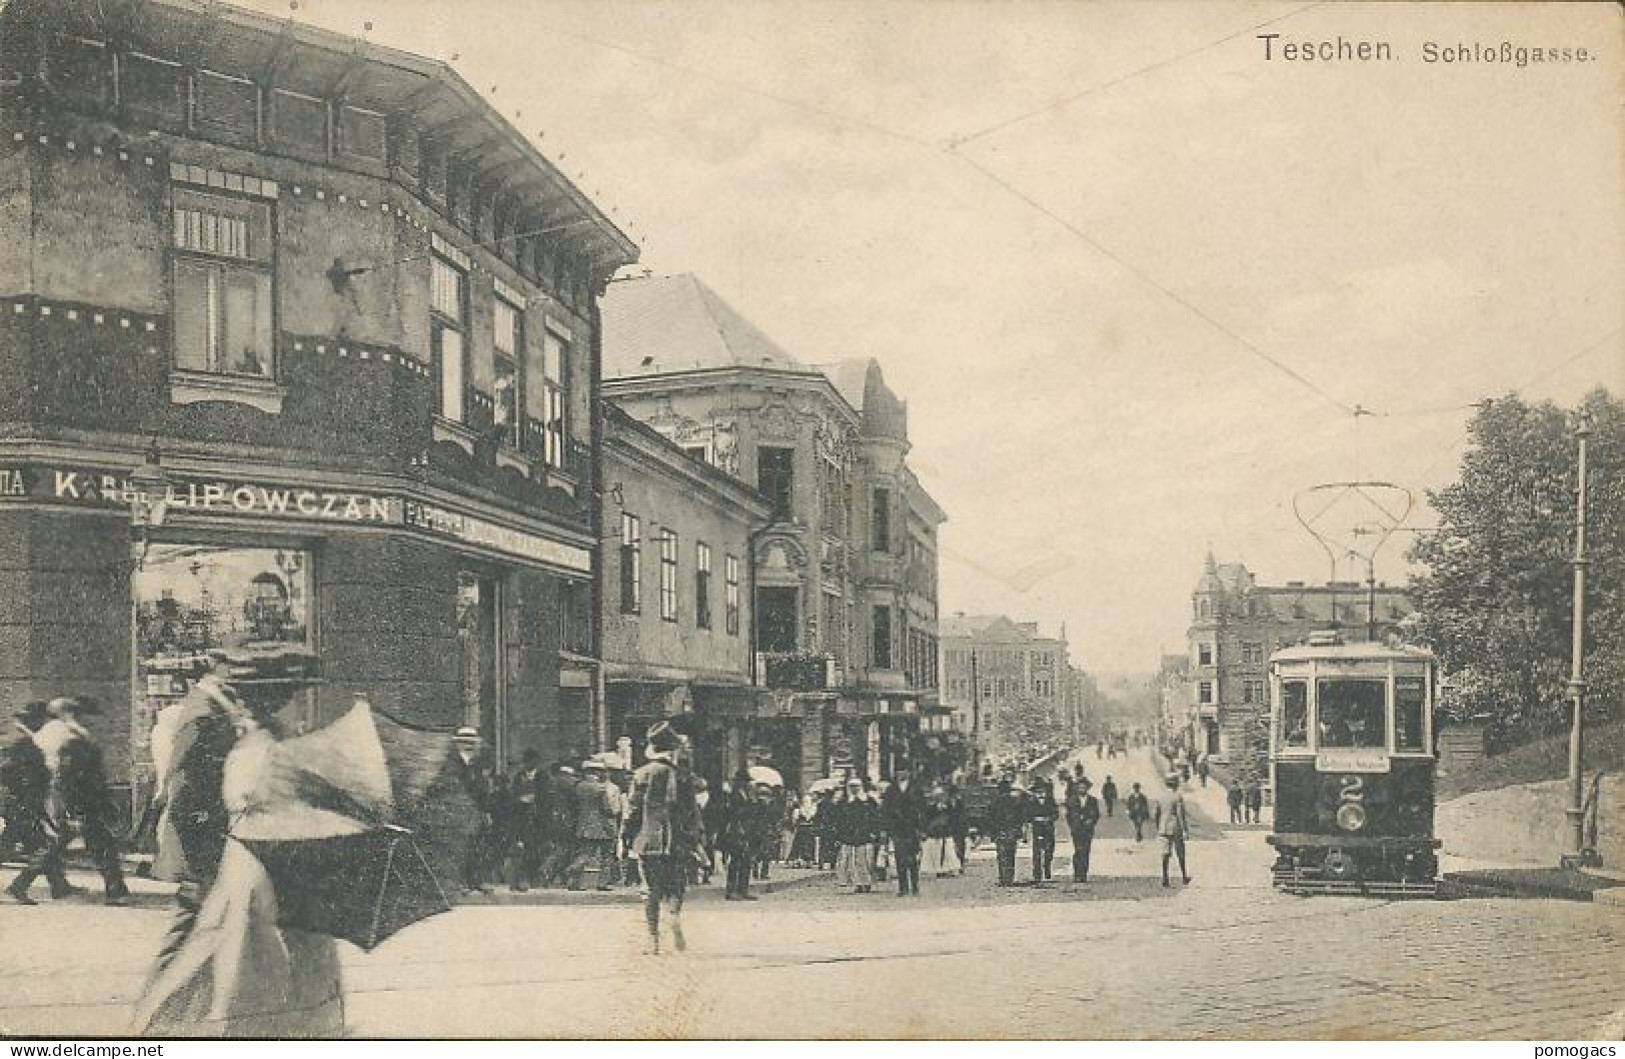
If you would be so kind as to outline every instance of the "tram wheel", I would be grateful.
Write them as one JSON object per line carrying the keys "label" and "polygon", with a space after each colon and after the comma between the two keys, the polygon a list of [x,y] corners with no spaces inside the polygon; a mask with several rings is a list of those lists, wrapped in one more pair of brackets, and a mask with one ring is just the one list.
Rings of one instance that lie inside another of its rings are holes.
{"label": "tram wheel", "polygon": [[1358,879],[1359,873],[1358,864],[1354,857],[1339,849],[1329,850],[1322,864],[1322,870],[1326,878],[1340,882],[1352,882]]}

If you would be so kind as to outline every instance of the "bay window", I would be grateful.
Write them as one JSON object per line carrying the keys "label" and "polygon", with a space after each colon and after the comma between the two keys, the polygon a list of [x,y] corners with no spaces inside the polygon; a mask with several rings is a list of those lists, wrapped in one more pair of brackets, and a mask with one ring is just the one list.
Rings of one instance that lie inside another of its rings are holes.
{"label": "bay window", "polygon": [[437,412],[443,419],[459,423],[466,419],[466,272],[450,259],[437,252],[431,255],[431,347],[437,368],[438,392]]}
{"label": "bay window", "polygon": [[248,197],[177,188],[173,190],[172,284],[175,368],[185,371],[267,378],[274,376],[273,343],[273,226],[270,202]]}

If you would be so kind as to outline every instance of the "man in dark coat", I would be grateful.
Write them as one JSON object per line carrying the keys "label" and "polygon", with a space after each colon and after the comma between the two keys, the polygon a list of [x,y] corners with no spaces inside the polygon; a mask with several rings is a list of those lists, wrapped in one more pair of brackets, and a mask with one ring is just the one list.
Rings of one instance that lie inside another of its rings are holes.
{"label": "man in dark coat", "polygon": [[547,850],[542,871],[543,881],[550,886],[565,886],[568,881],[570,867],[575,861],[575,840],[578,794],[578,781],[575,768],[566,761],[558,761],[553,765],[548,782],[547,798],[550,820],[546,827],[545,838]]}
{"label": "man in dark coat", "polygon": [[[101,750],[82,723],[84,717],[100,713],[99,705],[90,699],[57,698],[47,706],[53,717],[34,735],[52,775],[47,810],[55,835],[53,856],[60,861],[70,838],[74,822],[103,879],[106,904],[123,904],[129,895],[122,873],[118,841],[112,829],[113,807]],[[31,864],[12,884],[12,893],[25,892],[35,876],[44,873],[43,867],[35,873]]]}
{"label": "man in dark coat", "polygon": [[1090,793],[1092,783],[1087,777],[1080,774],[1067,788],[1065,795],[1066,818],[1074,849],[1073,860],[1073,877],[1075,882],[1087,882],[1093,840],[1100,817],[1100,806],[1097,798]]}
{"label": "man in dark coat", "polygon": [[516,892],[524,892],[542,882],[543,865],[549,854],[553,828],[553,787],[550,779],[543,769],[539,752],[533,748],[523,751],[520,768],[513,775],[509,788],[512,833],[520,848],[511,887]]}
{"label": "man in dark coat", "polygon": [[1033,883],[1040,884],[1053,881],[1053,862],[1056,824],[1060,814],[1060,808],[1054,796],[1052,782],[1041,777],[1033,777],[1028,796],[1031,806],[1032,848],[1032,861]]}
{"label": "man in dark coat", "polygon": [[893,784],[882,798],[882,813],[884,824],[893,846],[899,896],[919,895],[920,862],[928,809],[922,794],[913,781],[911,770],[905,765],[895,770]]}
{"label": "man in dark coat", "polygon": [[1113,816],[1115,807],[1119,794],[1118,788],[1110,774],[1107,774],[1102,788],[1101,797],[1104,803],[1105,813],[1107,817]]}
{"label": "man in dark coat", "polygon": [[28,859],[28,865],[6,890],[20,904],[31,905],[35,903],[27,892],[35,876],[45,875],[53,898],[60,898],[75,891],[66,878],[55,831],[48,817],[47,808],[51,776],[43,755],[34,738],[35,732],[49,719],[45,702],[35,700],[19,710],[11,730],[0,747],[0,813],[5,817],[5,830],[0,849],[8,852],[15,847]]}
{"label": "man in dark coat", "polygon": [[454,750],[448,763],[463,793],[472,805],[474,818],[468,831],[460,866],[464,893],[488,893],[491,851],[495,830],[494,793],[489,764],[483,748],[483,740],[478,730],[472,727],[461,727],[453,737]]}
{"label": "man in dark coat", "polygon": [[1001,777],[997,785],[997,792],[989,810],[990,826],[995,842],[997,857],[999,886],[1014,886],[1017,847],[1029,821],[1030,809],[1025,793],[1014,787],[1010,779]]}
{"label": "man in dark coat", "polygon": [[681,952],[686,946],[680,916],[686,890],[688,866],[702,842],[702,824],[691,771],[676,764],[682,740],[667,722],[659,722],[647,731],[646,763],[635,772],[625,827],[630,839],[630,853],[639,859],[644,880],[644,909],[648,935],[647,954],[659,954],[662,902],[666,905],[674,948]]}
{"label": "man in dark coat", "polygon": [[761,811],[748,773],[740,768],[721,798],[722,808],[718,816],[717,847],[725,859],[726,875],[725,899],[750,901],[758,899],[748,892],[758,845]]}

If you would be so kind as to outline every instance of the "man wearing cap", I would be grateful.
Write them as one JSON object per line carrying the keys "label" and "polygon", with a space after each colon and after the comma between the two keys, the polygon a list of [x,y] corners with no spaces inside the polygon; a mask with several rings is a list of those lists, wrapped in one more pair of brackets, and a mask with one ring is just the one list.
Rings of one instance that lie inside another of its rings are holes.
{"label": "man wearing cap", "polygon": [[28,859],[28,866],[6,890],[20,904],[35,904],[27,891],[34,878],[41,874],[46,876],[53,899],[65,896],[75,891],[66,879],[55,832],[48,818],[47,807],[51,777],[43,755],[34,738],[36,731],[49,719],[45,702],[34,700],[20,709],[0,751],[0,812],[5,818],[5,831],[0,840],[0,849],[8,852],[16,846]]}
{"label": "man wearing cap", "polygon": [[584,890],[584,878],[589,867],[596,869],[596,890],[605,891],[612,889],[615,841],[621,814],[621,798],[619,790],[608,780],[606,766],[599,760],[589,759],[582,764],[582,779],[577,788],[576,841],[576,858],[572,866],[569,889]]}
{"label": "man wearing cap", "polygon": [[1073,880],[1079,883],[1087,882],[1093,840],[1100,817],[1100,807],[1098,799],[1089,792],[1093,783],[1080,771],[1078,776],[1068,784],[1065,793],[1065,808],[1067,824],[1073,844]]}
{"label": "man wearing cap", "polygon": [[1166,791],[1156,800],[1154,816],[1162,846],[1161,864],[1162,887],[1170,887],[1169,872],[1170,859],[1176,857],[1184,885],[1191,882],[1186,866],[1186,842],[1188,831],[1186,809],[1180,790],[1181,778],[1179,774],[1170,772],[1165,779]]}
{"label": "man wearing cap", "polygon": [[647,730],[646,763],[635,772],[625,827],[630,839],[630,852],[641,864],[645,915],[648,934],[646,953],[659,954],[661,905],[667,906],[674,947],[681,952],[686,946],[680,918],[687,881],[688,866],[701,844],[702,825],[692,775],[676,763],[682,739],[665,720]]}

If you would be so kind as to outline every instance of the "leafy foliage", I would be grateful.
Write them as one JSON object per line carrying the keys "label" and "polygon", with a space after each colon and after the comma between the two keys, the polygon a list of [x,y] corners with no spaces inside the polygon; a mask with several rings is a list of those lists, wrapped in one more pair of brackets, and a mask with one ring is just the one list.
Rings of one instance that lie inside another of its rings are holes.
{"label": "leafy foliage", "polygon": [[1049,704],[1033,699],[1024,697],[1003,703],[1000,707],[1000,739],[1008,748],[1020,748],[1064,742],[1068,735],[1061,718]]}
{"label": "leafy foliage", "polygon": [[1458,483],[1428,494],[1441,525],[1416,541],[1410,556],[1427,571],[1412,579],[1411,595],[1418,608],[1408,633],[1440,655],[1452,691],[1444,706],[1445,719],[1484,718],[1497,742],[1518,741],[1562,726],[1567,718],[1566,682],[1569,675],[1576,482],[1575,429],[1583,412],[1593,424],[1588,456],[1586,633],[1587,643],[1588,716],[1620,717],[1625,670],[1625,405],[1600,388],[1572,411],[1511,396],[1483,404],[1469,425],[1470,441]]}

